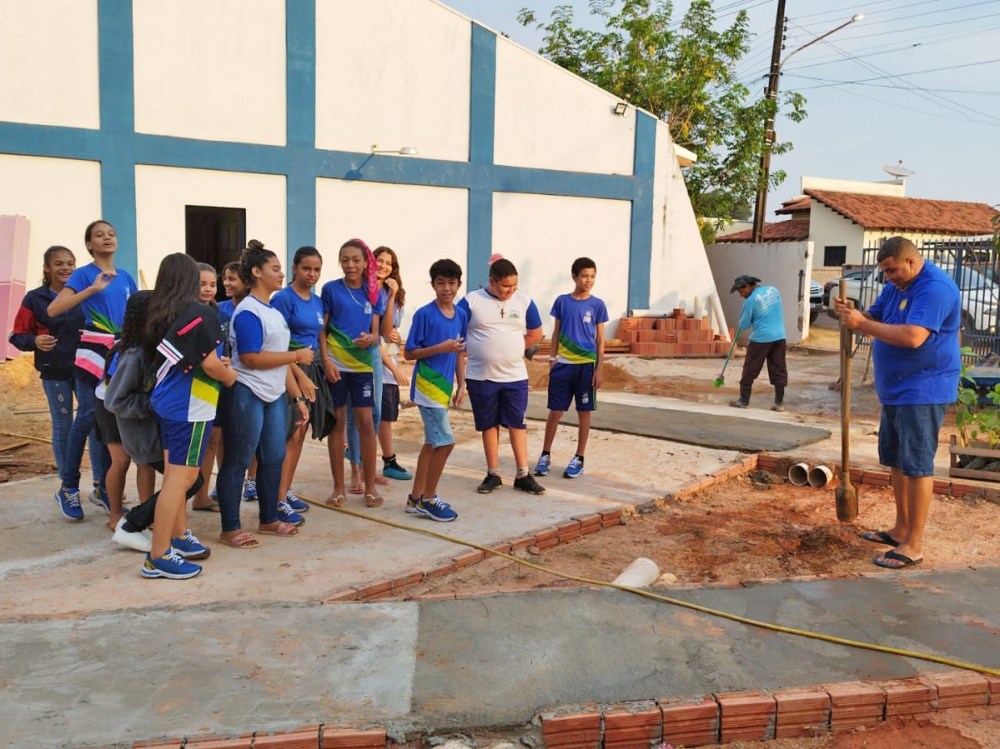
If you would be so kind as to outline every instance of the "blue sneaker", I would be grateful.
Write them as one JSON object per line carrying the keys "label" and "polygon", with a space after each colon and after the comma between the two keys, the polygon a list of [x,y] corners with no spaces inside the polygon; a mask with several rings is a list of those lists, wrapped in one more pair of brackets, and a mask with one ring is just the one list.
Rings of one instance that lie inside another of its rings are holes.
{"label": "blue sneaker", "polygon": [[110,502],[108,497],[106,488],[98,485],[94,487],[88,497],[90,503],[100,508],[110,517],[111,511]]}
{"label": "blue sneaker", "polygon": [[565,470],[563,476],[565,478],[574,479],[580,477],[584,472],[584,462],[582,458],[578,456],[574,456]]}
{"label": "blue sneaker", "polygon": [[209,498],[213,501],[217,501],[218,499],[218,494],[217,489],[213,489],[209,494]]}
{"label": "blue sneaker", "polygon": [[405,481],[412,480],[413,476],[410,472],[401,467],[398,463],[395,454],[389,458],[383,458],[384,465],[382,473],[385,478]]}
{"label": "blue sneaker", "polygon": [[309,510],[309,504],[296,496],[290,488],[286,492],[285,502],[291,507],[291,509],[299,513],[305,512]]}
{"label": "blue sneaker", "polygon": [[549,454],[546,453],[541,455],[536,464],[534,471],[534,476],[546,476],[550,470],[551,459]]}
{"label": "blue sneaker", "polygon": [[433,520],[441,522],[449,522],[457,519],[457,513],[451,509],[450,505],[439,500],[436,495],[428,499],[420,499],[417,506],[417,511],[421,516],[428,517]]}
{"label": "blue sneaker", "polygon": [[405,507],[405,512],[412,514],[422,514],[419,509],[420,499],[418,498],[413,498],[412,495],[408,495]]}
{"label": "blue sneaker", "polygon": [[187,579],[198,575],[202,570],[201,566],[184,560],[172,547],[166,554],[158,558],[151,558],[151,554],[147,554],[141,572],[142,576],[148,578]]}
{"label": "blue sneaker", "polygon": [[258,501],[258,498],[255,480],[253,479],[246,479],[244,485],[242,498],[244,502],[253,502]]}
{"label": "blue sneaker", "polygon": [[61,488],[54,494],[62,514],[68,520],[78,521],[84,519],[84,514],[80,502],[80,494],[78,489],[71,489]]}
{"label": "blue sneaker", "polygon": [[211,552],[209,548],[202,545],[188,528],[183,535],[171,540],[171,547],[179,556],[185,559],[204,559],[209,557]]}
{"label": "blue sneaker", "polygon": [[301,515],[294,511],[287,501],[279,501],[277,508],[277,514],[280,521],[297,526],[303,523],[305,519]]}

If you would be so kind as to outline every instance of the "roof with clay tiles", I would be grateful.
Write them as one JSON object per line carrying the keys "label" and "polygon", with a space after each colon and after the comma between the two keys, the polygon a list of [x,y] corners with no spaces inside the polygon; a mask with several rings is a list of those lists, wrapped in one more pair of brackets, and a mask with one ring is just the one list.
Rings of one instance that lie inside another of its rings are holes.
{"label": "roof with clay tiles", "polygon": [[[795,219],[765,224],[763,242],[781,242],[804,241],[809,240],[810,224],[809,219]],[[722,243],[752,242],[753,229],[742,231],[717,237],[715,242]]]}
{"label": "roof with clay tiles", "polygon": [[825,205],[837,213],[870,230],[892,230],[953,235],[991,234],[993,230],[991,219],[998,211],[985,203],[978,203],[872,195],[816,190],[806,190],[806,195]]}

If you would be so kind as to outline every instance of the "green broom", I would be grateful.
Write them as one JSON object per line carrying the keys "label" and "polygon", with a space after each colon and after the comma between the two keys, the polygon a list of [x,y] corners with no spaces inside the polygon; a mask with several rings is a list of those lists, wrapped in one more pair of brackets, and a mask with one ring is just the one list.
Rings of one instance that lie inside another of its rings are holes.
{"label": "green broom", "polygon": [[713,388],[719,388],[725,383],[724,374],[736,345],[741,329],[737,328],[732,344],[725,360],[724,365],[720,374],[712,383]]}

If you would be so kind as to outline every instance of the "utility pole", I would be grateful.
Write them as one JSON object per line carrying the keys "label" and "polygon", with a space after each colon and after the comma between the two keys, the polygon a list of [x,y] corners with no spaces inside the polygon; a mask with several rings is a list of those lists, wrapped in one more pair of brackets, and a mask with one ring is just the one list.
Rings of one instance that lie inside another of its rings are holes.
{"label": "utility pole", "polygon": [[765,93],[766,98],[776,104],[769,113],[765,128],[765,140],[762,151],[760,173],[761,183],[758,188],[755,207],[752,242],[757,243],[763,242],[771,150],[774,139],[774,112],[776,107],[784,36],[785,18],[785,0],[778,0],[777,11],[769,77]]}

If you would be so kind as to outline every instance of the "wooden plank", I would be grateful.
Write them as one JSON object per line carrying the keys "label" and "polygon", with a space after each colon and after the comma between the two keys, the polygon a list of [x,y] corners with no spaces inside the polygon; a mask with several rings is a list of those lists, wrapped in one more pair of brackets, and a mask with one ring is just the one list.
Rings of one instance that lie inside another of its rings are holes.
{"label": "wooden plank", "polygon": [[962,455],[991,458],[995,460],[1000,460],[1000,448],[996,448],[950,445],[949,450],[952,455]]}
{"label": "wooden plank", "polygon": [[45,413],[49,413],[49,409],[28,409],[24,410],[15,410],[13,413],[16,415],[41,414]]}
{"label": "wooden plank", "polygon": [[31,444],[31,441],[24,441],[0,447],[0,452],[4,452],[17,449]]}
{"label": "wooden plank", "polygon": [[949,468],[949,476],[954,477],[969,478],[995,482],[1000,481],[1000,472],[995,472],[969,469],[954,467]]}

